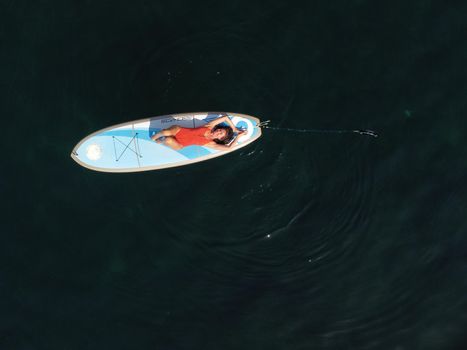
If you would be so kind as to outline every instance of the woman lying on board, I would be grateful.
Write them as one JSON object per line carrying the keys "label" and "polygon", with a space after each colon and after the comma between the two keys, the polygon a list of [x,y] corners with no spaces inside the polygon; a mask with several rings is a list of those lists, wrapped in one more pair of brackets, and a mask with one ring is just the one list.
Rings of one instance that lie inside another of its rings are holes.
{"label": "woman lying on board", "polygon": [[[218,150],[225,150],[232,146],[233,143],[234,133],[239,134],[243,133],[245,130],[238,129],[233,123],[228,116],[222,116],[198,128],[186,128],[175,125],[160,131],[152,136],[151,139],[159,143],[161,143],[175,150],[177,150],[192,145],[196,145],[203,146]],[[220,125],[225,122],[228,125]]]}

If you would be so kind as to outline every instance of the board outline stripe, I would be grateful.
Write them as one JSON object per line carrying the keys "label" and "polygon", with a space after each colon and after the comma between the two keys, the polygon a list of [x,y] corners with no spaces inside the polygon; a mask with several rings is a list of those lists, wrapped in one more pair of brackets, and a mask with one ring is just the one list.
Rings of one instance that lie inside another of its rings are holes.
{"label": "board outline stripe", "polygon": [[110,126],[96,131],[83,138],[73,149],[71,153],[71,158],[82,166],[91,170],[110,173],[120,173],[139,172],[153,170],[158,170],[172,168],[200,162],[222,156],[242,148],[253,142],[262,136],[261,128],[258,128],[256,136],[236,146],[232,149],[224,152],[218,152],[203,156],[196,159],[191,159],[175,163],[171,163],[162,165],[143,166],[131,168],[118,168],[120,169],[102,168],[85,163],[79,159],[76,151],[80,146],[83,143],[92,137],[103,132],[132,124],[132,127],[137,124],[170,117],[175,118],[191,117],[195,124],[195,115],[218,114],[226,114],[232,118],[237,116],[249,119],[257,125],[261,122],[259,119],[250,115],[232,112],[220,112],[214,111],[204,112],[200,112],[180,113],[149,117],[121,123]]}

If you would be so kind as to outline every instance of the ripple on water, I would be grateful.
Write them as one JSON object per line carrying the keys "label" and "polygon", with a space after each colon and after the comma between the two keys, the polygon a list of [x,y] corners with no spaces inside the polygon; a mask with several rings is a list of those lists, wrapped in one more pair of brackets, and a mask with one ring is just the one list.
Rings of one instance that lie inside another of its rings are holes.
{"label": "ripple on water", "polygon": [[[367,229],[370,202],[368,167],[360,157],[353,158],[340,173],[338,182],[321,173],[311,150],[306,152],[306,161],[297,161],[295,150],[285,147],[274,152],[252,154],[247,161],[243,160],[231,167],[222,180],[211,186],[210,191],[205,192],[190,203],[192,213],[170,230],[172,237],[181,245],[191,245],[200,251],[194,253],[210,257],[219,263],[200,267],[209,271],[215,270],[217,277],[225,267],[227,275],[234,273],[237,267],[242,269],[242,275],[253,278],[276,275],[283,281],[292,282],[312,274],[346,265],[345,260],[358,252]],[[232,191],[227,200],[224,194]]]}
{"label": "ripple on water", "polygon": [[[174,245],[183,248],[190,260],[190,266],[202,279],[204,284],[217,288],[202,288],[189,294],[193,301],[207,299],[225,302],[230,292],[242,294],[247,290],[254,290],[272,304],[281,302],[280,296],[295,297],[301,301],[300,305],[289,301],[292,312],[323,312],[327,320],[314,328],[324,344],[336,344],[356,331],[363,337],[383,337],[390,330],[398,331],[395,321],[411,319],[403,313],[414,301],[414,291],[408,292],[401,286],[412,277],[409,273],[403,276],[401,281],[394,280],[393,290],[385,293],[376,280],[368,281],[362,280],[363,276],[374,267],[366,265],[365,256],[369,247],[368,234],[373,203],[371,166],[367,154],[372,140],[350,136],[334,136],[340,140],[330,142],[328,136],[305,141],[310,135],[302,135],[290,140],[280,133],[270,133],[266,129],[263,138],[242,151],[229,155],[229,166],[222,169],[218,159],[199,166],[193,173],[197,181],[173,180],[173,198],[183,198],[183,203],[172,201],[164,204],[166,211],[158,223],[170,237]],[[212,69],[210,78],[228,75],[210,55],[198,55],[201,47],[207,52],[218,49],[221,43],[228,40],[235,55],[232,60],[247,67],[255,63],[254,58],[247,49],[252,43],[237,34],[234,28],[208,33],[194,34],[154,50],[135,68],[135,79],[143,78],[155,96],[176,94],[177,83],[185,79],[204,80]],[[238,96],[239,106],[250,98],[265,99],[271,91],[258,94],[258,81],[266,82],[268,73],[259,67],[238,79],[241,84],[229,84],[229,95]],[[286,125],[295,102],[293,96],[289,96],[285,115],[281,116],[280,123]],[[299,329],[306,327],[307,320],[302,318],[290,328]],[[361,307],[362,295],[367,295],[369,307]],[[191,208],[180,218],[180,208]],[[228,49],[222,49],[219,53],[226,56]],[[208,173],[213,176],[202,176],[201,172]]]}

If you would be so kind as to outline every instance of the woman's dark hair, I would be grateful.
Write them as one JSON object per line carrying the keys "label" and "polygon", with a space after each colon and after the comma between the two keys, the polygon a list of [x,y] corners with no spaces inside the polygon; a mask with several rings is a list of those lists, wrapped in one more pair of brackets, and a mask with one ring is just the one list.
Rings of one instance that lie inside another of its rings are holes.
{"label": "woman's dark hair", "polygon": [[231,127],[230,126],[222,125],[217,125],[213,127],[212,132],[216,131],[217,130],[222,129],[226,131],[226,136],[221,139],[214,139],[212,140],[218,144],[226,145],[227,144],[231,141],[234,135],[234,133]]}

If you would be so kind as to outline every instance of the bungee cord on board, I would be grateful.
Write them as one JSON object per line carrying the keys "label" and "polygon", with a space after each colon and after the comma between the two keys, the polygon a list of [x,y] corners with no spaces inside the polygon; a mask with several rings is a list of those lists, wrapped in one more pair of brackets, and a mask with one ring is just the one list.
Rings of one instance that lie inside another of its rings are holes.
{"label": "bungee cord on board", "polygon": [[268,125],[270,120],[262,121],[256,125],[261,128],[274,130],[287,131],[306,133],[340,133],[338,134],[347,133],[353,133],[375,137],[379,137],[377,133],[371,130],[355,129],[356,130],[334,129],[300,129],[290,128],[272,127]]}

